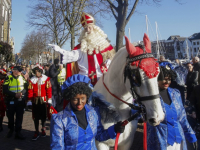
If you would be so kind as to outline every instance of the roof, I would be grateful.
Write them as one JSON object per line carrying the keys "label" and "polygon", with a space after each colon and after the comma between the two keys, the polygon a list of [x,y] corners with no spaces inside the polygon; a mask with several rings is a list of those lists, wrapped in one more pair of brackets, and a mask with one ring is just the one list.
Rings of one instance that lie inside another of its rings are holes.
{"label": "roof", "polygon": [[200,39],[200,33],[195,33],[188,38],[191,40]]}
{"label": "roof", "polygon": [[180,41],[185,41],[186,37],[176,37],[176,39],[178,39]]}
{"label": "roof", "polygon": [[174,40],[176,38],[181,36],[179,35],[174,35],[170,36],[167,40]]}

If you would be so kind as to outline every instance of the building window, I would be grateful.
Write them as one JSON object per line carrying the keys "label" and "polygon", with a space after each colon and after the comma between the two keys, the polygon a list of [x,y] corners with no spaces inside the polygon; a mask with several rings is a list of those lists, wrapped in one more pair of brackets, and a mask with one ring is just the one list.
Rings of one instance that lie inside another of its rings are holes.
{"label": "building window", "polygon": [[196,45],[196,42],[193,42],[193,45]]}
{"label": "building window", "polygon": [[7,9],[5,12],[5,21],[7,21]]}
{"label": "building window", "polygon": [[2,17],[4,17],[4,12],[5,6],[3,4],[2,9]]}
{"label": "building window", "polygon": [[197,42],[197,45],[199,45],[199,42]]}
{"label": "building window", "polygon": [[194,48],[194,52],[196,52],[196,48]]}

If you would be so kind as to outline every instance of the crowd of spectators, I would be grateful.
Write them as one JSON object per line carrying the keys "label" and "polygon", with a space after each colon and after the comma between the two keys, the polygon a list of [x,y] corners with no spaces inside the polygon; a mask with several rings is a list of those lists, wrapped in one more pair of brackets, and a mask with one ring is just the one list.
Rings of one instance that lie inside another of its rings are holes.
{"label": "crowd of spectators", "polygon": [[[62,98],[60,90],[61,90],[61,86],[60,86],[65,79],[66,73],[65,66],[61,64],[59,64],[59,59],[55,59],[53,64],[32,64],[28,65],[24,64],[11,64],[8,68],[6,63],[1,64],[1,75],[3,71],[5,75],[5,77],[0,79],[1,82],[2,80],[1,88],[8,89],[9,91],[6,93],[3,92],[6,90],[1,90],[2,94],[6,96],[4,100],[1,94],[2,101],[1,102],[5,101],[5,103],[1,103],[2,107],[8,107],[8,105],[14,106],[16,106],[11,103],[13,98],[14,99],[15,99],[18,93],[14,95],[12,99],[8,94],[10,91],[9,88],[14,87],[19,88],[18,85],[23,84],[24,94],[21,94],[20,98],[22,98],[23,104],[23,109],[25,113],[25,110],[31,109],[32,103],[33,102],[29,101],[27,96],[28,92],[27,92],[29,87],[30,79],[35,76],[34,71],[34,69],[37,65],[42,66],[42,70],[43,76],[46,76],[50,78],[52,93],[52,106],[59,112],[62,108]],[[14,113],[13,115],[7,116],[9,120],[10,126],[12,126],[13,127],[8,129],[10,129],[8,135],[7,133],[7,138],[9,138],[12,136],[14,123],[11,123],[11,118],[14,118]],[[19,133],[16,132],[16,136],[20,139],[24,139],[24,136],[20,134],[20,130],[19,128]],[[23,114],[21,113],[17,114],[19,112],[16,112],[16,119],[17,121],[19,118],[19,114],[23,119]],[[0,117],[0,131],[2,131],[3,130],[2,125],[2,121],[3,121]],[[19,125],[15,124],[15,126],[18,126],[21,128],[20,122],[23,122],[19,120]],[[14,83],[15,80],[12,79],[17,78],[16,83]],[[13,85],[11,86],[9,82],[13,82]],[[13,110],[12,107],[10,111],[14,112],[14,108]],[[15,94],[15,89],[13,89],[12,93],[14,92]],[[4,83],[8,82],[9,84],[7,85]],[[17,83],[19,82],[23,81],[23,83]],[[17,101],[19,101],[19,98],[17,98]],[[7,112],[6,112],[7,115],[9,113]],[[20,76],[21,81],[19,79]],[[15,84],[17,86],[13,86]],[[4,86],[8,86],[7,88]],[[14,103],[15,105],[15,101],[13,101]],[[4,113],[3,115],[5,115],[5,112]],[[18,88],[17,91],[19,90]]]}

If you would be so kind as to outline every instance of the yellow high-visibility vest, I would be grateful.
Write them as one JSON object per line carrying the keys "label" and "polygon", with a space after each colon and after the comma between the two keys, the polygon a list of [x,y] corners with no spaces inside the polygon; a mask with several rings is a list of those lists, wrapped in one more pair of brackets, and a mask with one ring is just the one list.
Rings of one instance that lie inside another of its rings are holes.
{"label": "yellow high-visibility vest", "polygon": [[4,81],[4,85],[8,85],[9,91],[16,93],[17,93],[21,92],[24,88],[24,84],[26,83],[25,79],[20,75],[18,78],[14,78],[12,75],[10,75],[7,77],[9,78]]}
{"label": "yellow high-visibility vest", "polygon": [[58,75],[58,82],[60,86],[61,84],[62,86],[63,82],[65,82],[66,74],[66,70],[67,69],[63,68]]}

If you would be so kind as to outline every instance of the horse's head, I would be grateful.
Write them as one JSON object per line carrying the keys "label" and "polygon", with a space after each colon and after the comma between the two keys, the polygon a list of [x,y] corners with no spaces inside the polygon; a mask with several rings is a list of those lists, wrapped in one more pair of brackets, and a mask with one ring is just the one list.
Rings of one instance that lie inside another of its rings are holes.
{"label": "horse's head", "polygon": [[[147,116],[147,120],[150,124],[154,126],[159,124],[164,118],[164,114],[162,108],[160,100],[157,79],[159,72],[159,65],[156,61],[156,60],[151,53],[151,43],[147,35],[145,34],[144,33],[143,43],[144,41],[144,46],[141,45],[136,47],[130,43],[127,37],[125,37],[126,41],[126,48],[129,55],[127,58],[127,62],[124,73],[125,80],[127,88],[131,90],[130,91],[133,95],[135,98],[135,94],[138,98],[138,101],[145,105],[146,109]],[[125,79],[128,78],[129,80]]]}

